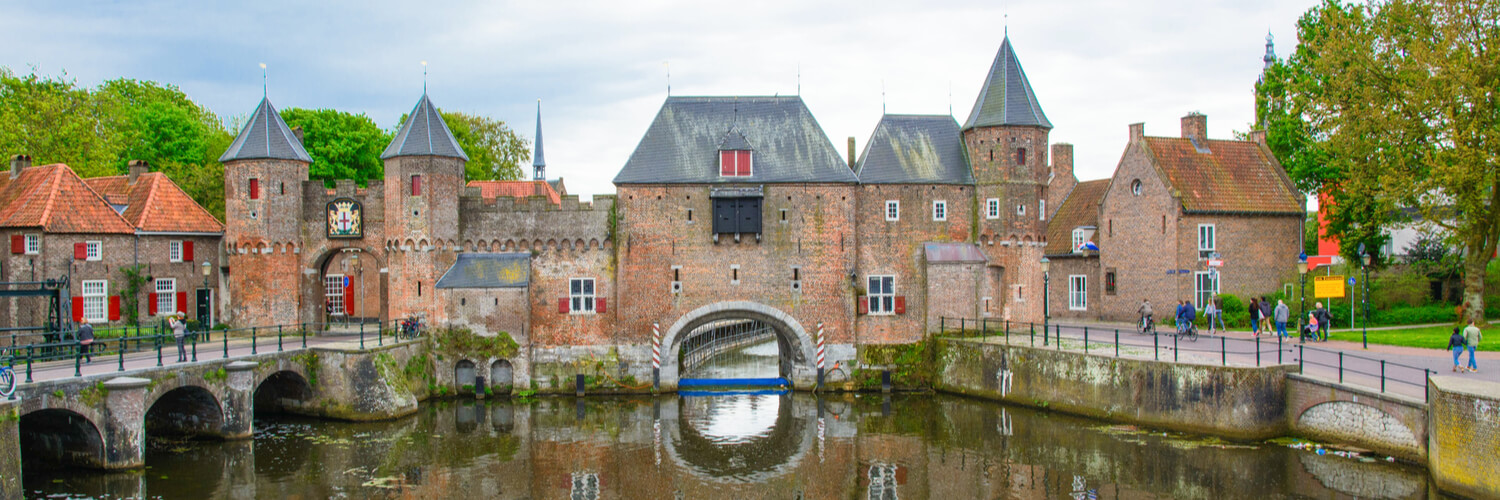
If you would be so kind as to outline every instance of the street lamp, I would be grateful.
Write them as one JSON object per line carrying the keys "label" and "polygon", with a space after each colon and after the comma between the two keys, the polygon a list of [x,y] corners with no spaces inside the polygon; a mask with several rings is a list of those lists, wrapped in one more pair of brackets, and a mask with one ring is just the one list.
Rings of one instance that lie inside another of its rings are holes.
{"label": "street lamp", "polygon": [[211,263],[205,260],[201,264],[201,271],[204,281],[203,289],[207,290],[208,298],[207,296],[208,303],[204,305],[206,314],[202,319],[205,324],[205,329],[210,326],[212,314],[212,292],[209,286],[209,279],[211,272]]}
{"label": "street lamp", "polygon": [[1297,322],[1299,333],[1301,329],[1300,326],[1305,319],[1307,314],[1306,307],[1305,293],[1306,287],[1306,276],[1308,271],[1307,264],[1307,254],[1303,251],[1299,256],[1298,272],[1300,276],[1300,285],[1301,289],[1299,294],[1301,311]]}
{"label": "street lamp", "polygon": [[1358,250],[1363,269],[1364,280],[1362,294],[1362,310],[1363,314],[1362,329],[1362,340],[1364,349],[1368,349],[1368,337],[1367,333],[1368,313],[1369,268],[1371,261],[1371,255],[1366,252],[1366,248],[1364,243],[1360,243]]}
{"label": "street lamp", "polygon": [[1044,346],[1047,345],[1048,337],[1047,335],[1049,326],[1050,314],[1050,260],[1044,256],[1040,261],[1040,267],[1043,273],[1044,283],[1044,293],[1043,297],[1044,307]]}

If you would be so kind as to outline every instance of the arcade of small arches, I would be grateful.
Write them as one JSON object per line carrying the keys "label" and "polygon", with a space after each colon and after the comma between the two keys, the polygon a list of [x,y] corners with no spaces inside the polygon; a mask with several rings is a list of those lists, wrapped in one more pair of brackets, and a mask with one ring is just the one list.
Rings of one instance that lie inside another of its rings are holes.
{"label": "arcade of small arches", "polygon": [[464,240],[461,245],[457,240],[430,240],[424,239],[389,240],[385,242],[384,249],[390,251],[423,251],[446,250],[465,252],[497,252],[538,250],[579,251],[606,250],[612,247],[609,241],[592,238],[587,240],[577,239],[517,240],[513,239],[499,240]]}

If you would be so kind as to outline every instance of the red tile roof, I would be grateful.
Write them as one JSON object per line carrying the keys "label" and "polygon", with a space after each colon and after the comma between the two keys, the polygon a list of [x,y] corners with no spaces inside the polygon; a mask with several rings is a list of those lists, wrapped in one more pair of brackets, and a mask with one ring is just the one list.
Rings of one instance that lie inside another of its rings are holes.
{"label": "red tile roof", "polygon": [[[1047,244],[1044,254],[1049,255],[1071,254],[1074,250],[1072,243],[1072,230],[1082,226],[1098,226],[1099,205],[1110,184],[1111,179],[1102,179],[1078,183],[1054,214],[1048,224],[1047,233]],[[1098,237],[1093,240],[1098,244]]]}
{"label": "red tile roof", "polygon": [[467,185],[471,187],[480,187],[482,198],[493,198],[504,196],[523,198],[535,195],[544,195],[548,197],[549,202],[555,205],[561,205],[560,196],[547,181],[529,180],[531,181],[470,181]]}
{"label": "red tile roof", "polygon": [[149,232],[217,233],[224,232],[224,225],[189,196],[164,174],[159,172],[149,172],[140,175],[134,184],[129,183],[127,176],[116,176],[92,178],[85,180],[89,185],[117,204],[128,205],[122,216],[139,230]]}
{"label": "red tile roof", "polygon": [[1206,148],[1208,152],[1200,152],[1191,140],[1185,138],[1145,137],[1147,149],[1171,188],[1179,192],[1184,210],[1190,212],[1243,213],[1275,213],[1300,214],[1306,211],[1298,194],[1278,163],[1257,142],[1222,140],[1199,140],[1199,145]]}
{"label": "red tile roof", "polygon": [[38,228],[50,233],[133,233],[133,227],[117,213],[101,195],[91,188],[65,164],[54,164],[27,168],[13,180],[9,175],[0,174],[0,227],[13,228]]}

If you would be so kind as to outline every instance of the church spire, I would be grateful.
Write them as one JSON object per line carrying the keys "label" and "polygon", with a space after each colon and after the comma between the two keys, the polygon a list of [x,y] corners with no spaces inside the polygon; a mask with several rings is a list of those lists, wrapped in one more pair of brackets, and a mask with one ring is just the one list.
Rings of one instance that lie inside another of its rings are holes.
{"label": "church spire", "polygon": [[545,171],[546,164],[543,152],[543,142],[542,127],[540,109],[540,99],[538,99],[534,150],[533,158],[534,180],[546,180]]}
{"label": "church spire", "polygon": [[1273,35],[1268,31],[1266,38],[1265,53],[1263,60],[1264,63],[1263,70],[1268,70],[1277,60],[1274,50]]}

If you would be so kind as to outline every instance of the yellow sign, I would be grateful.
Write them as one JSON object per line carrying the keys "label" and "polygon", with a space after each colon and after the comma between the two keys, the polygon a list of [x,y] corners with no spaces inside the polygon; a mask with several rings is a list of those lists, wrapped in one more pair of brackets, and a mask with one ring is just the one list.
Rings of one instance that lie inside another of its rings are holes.
{"label": "yellow sign", "polygon": [[1345,277],[1341,275],[1333,275],[1331,276],[1314,276],[1314,298],[1345,298]]}

